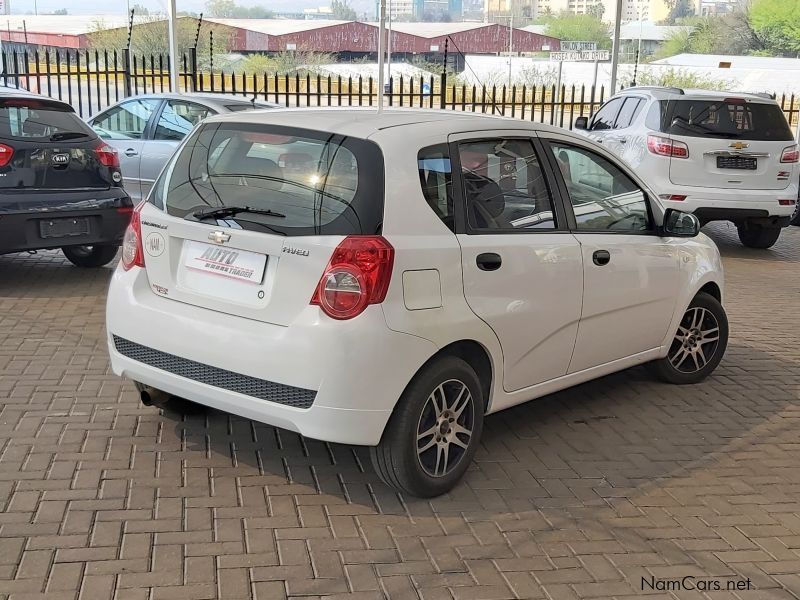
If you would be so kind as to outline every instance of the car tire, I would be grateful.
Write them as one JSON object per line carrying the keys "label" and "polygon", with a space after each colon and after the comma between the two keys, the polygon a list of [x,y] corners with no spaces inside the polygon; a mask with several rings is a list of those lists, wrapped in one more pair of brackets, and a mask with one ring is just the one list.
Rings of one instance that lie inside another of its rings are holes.
{"label": "car tire", "polygon": [[666,357],[649,363],[648,368],[656,377],[668,383],[683,385],[699,383],[709,376],[719,364],[726,350],[729,330],[727,316],[720,302],[709,294],[702,292],[697,294],[685,311]]}
{"label": "car tire", "polygon": [[96,268],[104,266],[111,262],[117,256],[118,247],[110,245],[101,245],[87,246],[68,246],[61,249],[66,258],[76,266],[84,268]]}
{"label": "car tire", "polygon": [[794,212],[790,218],[790,224],[796,226],[800,226],[800,200],[798,200]]}
{"label": "car tire", "polygon": [[485,404],[482,386],[473,368],[459,357],[447,356],[428,364],[417,374],[401,396],[379,444],[370,449],[371,459],[376,472],[384,483],[402,492],[419,497],[434,497],[450,491],[459,481],[469,466],[480,441]]}
{"label": "car tire", "polygon": [[769,248],[775,244],[780,236],[781,227],[765,227],[745,224],[737,227],[739,238],[743,245],[750,248],[765,249]]}

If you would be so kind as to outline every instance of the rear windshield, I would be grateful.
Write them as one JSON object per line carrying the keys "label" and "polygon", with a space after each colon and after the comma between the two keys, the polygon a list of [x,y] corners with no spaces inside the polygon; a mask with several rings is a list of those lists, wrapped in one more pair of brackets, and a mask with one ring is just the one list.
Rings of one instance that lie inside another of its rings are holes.
{"label": "rear windshield", "polygon": [[334,235],[373,234],[380,232],[383,212],[383,159],[379,146],[366,140],[322,132],[266,125],[226,123],[213,123],[201,127],[188,141],[164,172],[155,187],[151,201],[172,215],[194,220],[197,212],[225,206],[246,207],[263,211],[269,210],[278,215],[262,215],[243,211],[224,220],[238,227],[293,236],[330,234]]}
{"label": "rear windshield", "polygon": [[56,141],[92,137],[96,137],[93,132],[74,112],[71,108],[62,105],[36,99],[23,99],[13,98],[0,100],[0,137],[7,139],[39,141]]}
{"label": "rear windshield", "polygon": [[686,100],[661,101],[662,123],[661,131],[674,135],[688,137],[717,137],[761,141],[793,141],[793,136],[783,112],[777,105],[752,102],[745,103],[720,100]]}

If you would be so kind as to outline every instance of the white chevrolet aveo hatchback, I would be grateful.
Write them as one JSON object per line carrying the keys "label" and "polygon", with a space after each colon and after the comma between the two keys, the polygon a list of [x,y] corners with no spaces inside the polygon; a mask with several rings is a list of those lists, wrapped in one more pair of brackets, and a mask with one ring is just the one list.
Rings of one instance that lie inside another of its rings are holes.
{"label": "white chevrolet aveo hatchback", "polygon": [[238,113],[206,119],[189,137],[166,166],[147,201],[136,208],[109,291],[107,311],[108,340],[113,371],[135,381],[144,402],[173,395],[325,441],[370,446],[375,469],[385,482],[414,495],[431,496],[451,490],[465,471],[479,443],[484,415],[644,362],[669,383],[696,383],[714,371],[727,347],[728,325],[722,305],[722,266],[716,245],[701,233],[695,216],[663,208],[637,175],[597,144],[559,129],[512,120],[444,112],[386,111],[380,114],[352,109]]}

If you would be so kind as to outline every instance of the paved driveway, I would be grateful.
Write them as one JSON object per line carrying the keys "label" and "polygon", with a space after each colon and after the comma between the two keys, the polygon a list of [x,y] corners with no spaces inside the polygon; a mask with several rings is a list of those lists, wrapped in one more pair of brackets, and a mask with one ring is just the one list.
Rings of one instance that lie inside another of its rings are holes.
{"label": "paved driveway", "polygon": [[702,597],[694,588],[721,588],[709,598],[800,598],[800,228],[791,228],[771,252],[741,249],[731,227],[719,224],[708,229],[724,251],[731,332],[729,352],[714,377],[700,386],[677,388],[652,382],[642,369],[631,370],[489,417],[476,462],[454,493],[428,502],[399,496],[380,484],[363,449],[325,444],[217,412],[179,407],[162,412],[139,404],[132,386],[109,373],[103,327],[104,295],[111,270],[85,271],[71,267],[55,253],[0,257],[0,598],[167,599],[244,598],[457,599],[648,597]]}

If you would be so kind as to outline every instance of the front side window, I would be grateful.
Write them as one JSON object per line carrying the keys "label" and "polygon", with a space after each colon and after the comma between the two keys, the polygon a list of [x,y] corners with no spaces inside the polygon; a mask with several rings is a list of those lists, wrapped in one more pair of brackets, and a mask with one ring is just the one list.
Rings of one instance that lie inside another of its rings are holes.
{"label": "front side window", "polygon": [[166,103],[157,124],[154,139],[168,141],[180,141],[200,122],[208,116],[215,113],[210,108],[191,102],[176,100],[171,100]]}
{"label": "front side window", "polygon": [[462,143],[458,146],[468,227],[476,231],[555,229],[556,225],[551,197],[542,168],[531,141],[516,139],[489,139]]}
{"label": "front side window", "polygon": [[202,125],[173,159],[157,183],[151,201],[174,216],[195,219],[198,211],[221,207],[246,207],[260,211],[272,211],[272,215],[243,212],[232,217],[241,227],[287,235],[380,234],[383,215],[383,156],[377,145],[366,140],[322,132],[275,126],[225,122]]}
{"label": "front side window", "polygon": [[125,102],[109,111],[94,121],[92,126],[103,139],[118,140],[137,140],[142,139],[150,117],[159,104],[159,100],[137,99]]}
{"label": "front side window", "polygon": [[418,167],[421,187],[427,203],[440,219],[451,231],[455,231],[454,216],[454,205],[452,197],[452,171],[449,150],[446,144],[442,144],[422,149],[418,154]]}
{"label": "front side window", "polygon": [[593,131],[599,131],[613,129],[615,121],[623,102],[624,98],[614,98],[602,106],[594,118],[590,129]]}
{"label": "front side window", "polygon": [[559,166],[565,182],[575,216],[578,230],[598,232],[646,232],[652,230],[652,221],[649,213],[646,194],[638,185],[619,168],[606,158],[586,149],[561,143],[551,142],[550,146]]}

